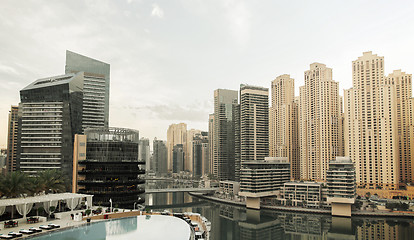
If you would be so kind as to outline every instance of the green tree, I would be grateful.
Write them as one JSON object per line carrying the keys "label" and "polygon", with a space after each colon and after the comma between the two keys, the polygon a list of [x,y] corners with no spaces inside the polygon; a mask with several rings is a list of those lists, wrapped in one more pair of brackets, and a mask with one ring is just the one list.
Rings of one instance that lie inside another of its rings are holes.
{"label": "green tree", "polygon": [[[24,194],[30,193],[30,181],[28,177],[25,173],[19,172],[12,172],[0,177],[0,191],[1,197],[11,198],[15,198],[19,197],[24,196]],[[13,220],[14,214],[14,210],[15,206],[13,204],[11,213],[11,217]]]}
{"label": "green tree", "polygon": [[65,192],[69,181],[62,171],[54,169],[52,170],[41,171],[37,177],[38,179],[39,189],[48,193],[54,193]]}

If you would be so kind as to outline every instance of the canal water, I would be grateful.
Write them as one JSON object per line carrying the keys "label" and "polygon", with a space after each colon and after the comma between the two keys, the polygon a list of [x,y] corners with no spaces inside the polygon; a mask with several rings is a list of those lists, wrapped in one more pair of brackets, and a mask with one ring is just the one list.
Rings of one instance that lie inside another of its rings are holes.
{"label": "canal water", "polygon": [[305,214],[292,212],[281,212],[265,210],[247,210],[241,207],[213,202],[191,196],[187,193],[157,193],[146,195],[147,206],[155,210],[162,210],[166,209],[172,212],[196,212],[206,217],[211,223],[211,240],[218,240],[283,239],[379,239],[414,239],[414,219],[386,218],[341,218],[324,215]]}

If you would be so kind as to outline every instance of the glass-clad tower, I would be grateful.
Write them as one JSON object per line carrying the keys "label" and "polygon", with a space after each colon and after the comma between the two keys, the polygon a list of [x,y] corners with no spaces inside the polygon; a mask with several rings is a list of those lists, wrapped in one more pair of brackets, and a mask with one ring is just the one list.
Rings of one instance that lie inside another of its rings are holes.
{"label": "glass-clad tower", "polygon": [[78,161],[78,179],[79,193],[94,194],[94,204],[108,206],[111,198],[114,207],[121,207],[132,208],[135,203],[140,204],[145,202],[145,181],[144,177],[145,171],[145,161],[140,161],[138,157],[139,155],[139,132],[131,129],[117,128],[89,128],[84,132],[87,136],[86,147],[86,160]]}
{"label": "glass-clad tower", "polygon": [[59,76],[40,79],[32,83],[20,91],[21,101],[18,114],[19,124],[18,136],[17,165],[17,169],[30,174],[35,174],[39,171],[49,169],[61,169],[71,178],[72,172],[73,138],[74,134],[81,133],[83,86],[83,72],[75,74],[70,74]]}
{"label": "glass-clad tower", "polygon": [[71,73],[84,72],[84,85],[83,92],[84,90],[83,108],[82,129],[84,130],[90,127],[108,127],[109,113],[109,100],[110,78],[110,65],[106,63],[66,50],[66,60],[65,73],[67,74]]}

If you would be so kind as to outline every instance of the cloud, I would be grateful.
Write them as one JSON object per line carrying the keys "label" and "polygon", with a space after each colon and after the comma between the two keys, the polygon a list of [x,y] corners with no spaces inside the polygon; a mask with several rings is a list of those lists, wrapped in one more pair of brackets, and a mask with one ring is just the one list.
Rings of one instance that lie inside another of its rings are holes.
{"label": "cloud", "polygon": [[18,75],[18,72],[12,67],[5,65],[0,64],[0,72],[5,73],[11,75]]}
{"label": "cloud", "polygon": [[229,22],[230,31],[240,47],[246,46],[249,41],[250,37],[250,22],[251,14],[248,8],[244,2],[238,1],[229,0],[227,1],[223,1],[224,7],[226,11],[226,17]]}
{"label": "cloud", "polygon": [[153,8],[151,14],[151,16],[162,18],[163,18],[164,14],[164,12],[160,7],[158,4],[153,4],[152,6]]}

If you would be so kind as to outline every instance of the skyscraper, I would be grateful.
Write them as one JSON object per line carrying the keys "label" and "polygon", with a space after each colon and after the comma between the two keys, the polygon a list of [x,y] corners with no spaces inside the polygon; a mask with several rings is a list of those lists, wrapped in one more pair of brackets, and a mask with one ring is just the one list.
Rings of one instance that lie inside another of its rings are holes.
{"label": "skyscraper", "polygon": [[294,79],[289,77],[291,76],[286,74],[277,77],[273,82],[272,80],[271,88],[272,104],[269,111],[270,118],[269,127],[269,157],[285,157],[289,160],[291,169],[291,177],[298,180],[300,177],[299,161],[298,130],[298,109],[294,94]]}
{"label": "skyscraper", "polygon": [[341,155],[339,143],[340,144],[341,135],[339,124],[342,110],[340,97],[338,91],[338,83],[332,80],[332,69],[321,63],[312,63],[309,70],[305,71],[305,86],[300,87],[300,102],[299,131],[301,160],[300,175],[301,179],[312,180],[325,180],[329,161]]}
{"label": "skyscraper", "polygon": [[192,157],[192,167],[191,171],[194,177],[200,177],[204,175],[204,174],[208,174],[208,158],[209,154],[208,147],[208,132],[201,132],[196,134],[195,135],[191,142],[192,146],[191,149],[192,149],[191,153]]}
{"label": "skyscraper", "polygon": [[221,180],[235,180],[235,124],[236,124],[234,116],[235,107],[238,105],[238,92],[233,90],[221,89],[214,90],[214,117],[212,135],[210,135],[210,139],[212,139],[213,166],[212,173]]}
{"label": "skyscraper", "polygon": [[156,174],[166,174],[167,172],[167,156],[168,152],[167,147],[165,141],[154,138],[153,143],[153,159],[155,167],[154,171],[155,171]]}
{"label": "skyscraper", "polygon": [[145,169],[147,170],[145,171],[149,171],[151,166],[150,165],[150,152],[149,139],[147,138],[141,138],[139,141],[139,152],[138,150],[139,155],[138,160],[146,163]]}
{"label": "skyscraper", "polygon": [[35,81],[20,91],[21,102],[19,105],[19,124],[17,162],[17,169],[30,174],[35,174],[39,171],[47,169],[62,169],[71,179],[72,173],[73,139],[74,135],[82,132],[82,110],[83,88],[83,72],[73,74],[69,74],[60,76],[41,79]]}
{"label": "skyscraper", "polygon": [[413,126],[411,82],[411,75],[396,70],[385,79],[384,72],[384,57],[364,51],[363,56],[352,62],[353,82],[353,87],[345,91],[345,131],[346,152],[356,164],[356,180],[358,187],[377,189],[396,189],[400,183],[412,182],[413,171],[413,164],[411,151],[412,147]]}
{"label": "skyscraper", "polygon": [[268,88],[241,84],[240,87],[240,162],[242,166],[244,161],[248,161],[265,160],[263,159],[269,155],[269,119]]}
{"label": "skyscraper", "polygon": [[7,157],[6,162],[7,172],[11,172],[16,170],[17,148],[18,134],[18,106],[11,106],[11,110],[9,111],[8,124],[7,148]]}
{"label": "skyscraper", "polygon": [[200,133],[203,131],[196,129],[189,129],[191,130],[187,130],[187,135],[186,140],[187,138],[186,147],[187,151],[186,152],[186,159],[184,164],[184,168],[186,171],[193,172],[193,167],[194,169],[193,162],[194,164],[193,157],[193,141],[196,135],[202,134]]}
{"label": "skyscraper", "polygon": [[184,145],[182,144],[177,144],[173,147],[172,158],[172,172],[175,173],[179,173],[182,171],[184,171],[184,164],[185,158]]}
{"label": "skyscraper", "polygon": [[209,162],[208,173],[206,174],[210,174],[213,173],[213,165],[214,147],[214,114],[209,114],[208,131],[209,140],[208,144],[209,152]]}
{"label": "skyscraper", "polygon": [[[182,150],[184,153],[184,157],[183,161],[185,161],[185,153],[187,150],[187,125],[184,123],[181,123],[177,124],[171,124],[168,129],[167,132],[167,138],[168,160],[168,171],[172,172],[173,170],[173,152],[174,146],[178,144],[182,144]],[[185,169],[180,169],[183,170]]]}
{"label": "skyscraper", "polygon": [[413,106],[414,100],[412,97],[412,75],[401,71],[402,70],[395,70],[385,78],[385,84],[390,85],[395,87],[396,101],[397,124],[399,152],[399,178],[400,184],[414,183],[414,117],[413,113],[414,111]]}
{"label": "skyscraper", "polygon": [[82,131],[89,127],[108,127],[109,115],[109,101],[110,79],[110,65],[106,63],[66,50],[66,59],[65,74],[84,72],[84,82],[83,93],[84,91],[83,106]]}

